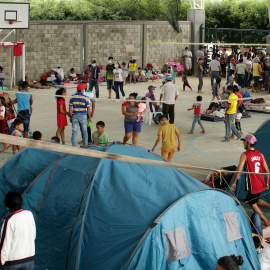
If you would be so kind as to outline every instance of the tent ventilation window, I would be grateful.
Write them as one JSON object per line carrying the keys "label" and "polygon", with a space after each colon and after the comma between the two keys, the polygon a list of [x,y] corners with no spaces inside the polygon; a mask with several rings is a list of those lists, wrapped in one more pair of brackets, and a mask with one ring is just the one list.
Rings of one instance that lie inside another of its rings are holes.
{"label": "tent ventilation window", "polygon": [[165,239],[166,237],[167,249],[167,262],[169,263],[175,261],[180,260],[190,255],[191,253],[187,237],[183,226],[181,226],[177,228],[168,232],[164,233]]}
{"label": "tent ventilation window", "polygon": [[224,215],[225,225],[226,223],[227,238],[228,242],[231,242],[242,238],[242,236],[240,232],[240,229],[237,217],[237,213],[235,212],[230,212],[222,214]]}

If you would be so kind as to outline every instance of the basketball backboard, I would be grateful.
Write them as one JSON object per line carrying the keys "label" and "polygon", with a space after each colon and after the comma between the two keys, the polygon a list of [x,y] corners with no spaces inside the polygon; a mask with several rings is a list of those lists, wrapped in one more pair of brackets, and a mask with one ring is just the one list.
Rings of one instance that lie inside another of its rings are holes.
{"label": "basketball backboard", "polygon": [[30,4],[28,3],[8,2],[10,3],[4,2],[0,2],[0,29],[28,29],[29,27],[29,12]]}

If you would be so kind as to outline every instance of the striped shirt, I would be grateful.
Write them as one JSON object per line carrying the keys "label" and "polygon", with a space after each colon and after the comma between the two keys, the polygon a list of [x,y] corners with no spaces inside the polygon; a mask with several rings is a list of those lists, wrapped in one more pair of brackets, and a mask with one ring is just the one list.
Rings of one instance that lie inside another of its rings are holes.
{"label": "striped shirt", "polygon": [[69,107],[73,107],[72,115],[73,114],[87,114],[87,109],[90,108],[88,96],[87,98],[83,93],[79,92],[78,92],[73,95],[72,96],[69,103]]}

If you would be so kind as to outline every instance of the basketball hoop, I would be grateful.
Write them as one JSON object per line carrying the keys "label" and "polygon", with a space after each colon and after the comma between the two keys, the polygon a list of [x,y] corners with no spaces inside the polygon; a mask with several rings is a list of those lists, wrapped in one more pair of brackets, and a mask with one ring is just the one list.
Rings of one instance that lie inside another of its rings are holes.
{"label": "basketball hoop", "polygon": [[23,22],[21,21],[9,20],[9,24],[12,25],[14,23]]}

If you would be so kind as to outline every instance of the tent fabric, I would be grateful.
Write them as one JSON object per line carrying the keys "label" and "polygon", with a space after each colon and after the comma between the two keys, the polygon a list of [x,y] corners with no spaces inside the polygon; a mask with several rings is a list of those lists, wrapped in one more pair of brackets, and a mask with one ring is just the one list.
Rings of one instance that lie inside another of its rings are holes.
{"label": "tent fabric", "polygon": [[[181,269],[185,270],[194,269],[200,269],[211,270],[216,268],[217,261],[220,257],[233,254],[243,256],[244,260],[244,264],[241,269],[260,269],[260,265],[254,245],[247,219],[240,205],[231,197],[218,190],[205,190],[192,193],[178,201],[157,219],[154,221],[158,225],[151,229],[126,268],[127,270],[136,269],[164,269],[175,270]],[[166,254],[167,244],[165,234],[180,227],[184,229],[187,238],[191,253],[181,259],[170,262]],[[242,237],[237,240],[228,242],[227,237],[227,233],[224,216],[226,213],[234,213],[237,218]],[[200,206],[196,205],[200,201]]]}
{"label": "tent fabric", "polygon": [[[224,237],[224,232],[226,228],[223,216],[212,221],[205,217],[213,211],[212,205],[222,195],[213,195],[213,190],[207,190],[205,185],[175,168],[155,166],[73,155],[66,155],[58,153],[28,148],[15,155],[13,159],[2,168],[0,172],[2,186],[0,191],[3,195],[11,188],[24,194],[24,208],[32,211],[36,221],[37,231],[35,269],[67,270],[104,269],[125,269],[131,257],[143,261],[145,256],[141,251],[141,247],[149,246],[147,253],[150,259],[149,263],[160,262],[162,267],[148,269],[165,269],[167,265],[160,261],[159,257],[165,258],[167,253],[165,249],[162,224],[152,223],[165,211],[169,222],[166,226],[166,232],[177,229],[180,225],[185,227],[179,239],[187,239],[192,254],[186,257],[187,253],[181,252],[181,260],[190,260],[191,269],[204,269],[201,260],[205,261],[205,257],[194,249],[195,246],[204,246],[205,241],[209,244],[207,252],[213,257],[225,253],[221,245],[211,245],[211,241],[203,235],[197,238],[202,229],[201,225],[210,229],[214,222],[217,231],[216,236],[216,244],[220,236]],[[226,205],[230,206],[227,210],[231,212],[237,212],[237,216],[242,238],[228,243],[222,240],[228,246],[225,250],[230,252],[233,245],[237,254],[250,252],[250,270],[257,262],[253,257],[254,245],[251,245],[247,234],[248,222],[239,209],[236,202],[229,197],[227,204],[223,193],[225,204],[215,203],[221,210],[216,209],[217,213],[223,213]],[[162,157],[137,147],[118,144],[113,144],[108,147],[90,147],[96,150],[148,159],[164,161]],[[182,210],[177,212],[179,217],[171,213],[180,198],[184,198],[183,203],[178,202]],[[152,234],[157,238],[157,244],[149,240]],[[202,197],[194,194],[199,190],[204,190]],[[172,261],[169,266],[174,267],[178,262]],[[185,220],[183,225],[179,224],[178,219]],[[171,205],[171,211],[166,211]],[[5,211],[2,208],[1,217]],[[192,233],[192,243],[189,241]]]}

